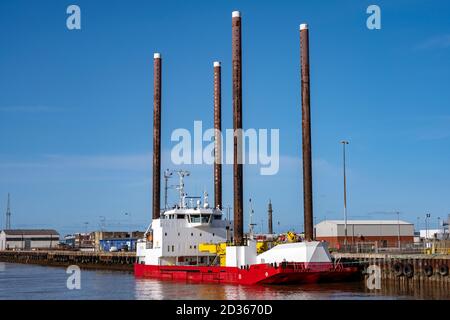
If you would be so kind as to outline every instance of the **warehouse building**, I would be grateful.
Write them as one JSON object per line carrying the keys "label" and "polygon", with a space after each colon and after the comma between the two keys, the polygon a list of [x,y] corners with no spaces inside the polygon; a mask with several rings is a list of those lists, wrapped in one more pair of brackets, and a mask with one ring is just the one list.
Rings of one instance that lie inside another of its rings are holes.
{"label": "warehouse building", "polygon": [[66,248],[77,249],[77,250],[86,251],[94,251],[94,240],[92,234],[93,233],[74,233],[76,234],[72,234],[64,236],[64,238],[61,242]]}
{"label": "warehouse building", "polygon": [[[347,244],[353,244],[375,242],[379,248],[397,247],[399,239],[401,246],[414,243],[414,225],[408,222],[395,220],[347,220]],[[315,226],[316,239],[328,242],[330,248],[338,248],[345,244],[345,224],[344,220],[327,220],[319,223]]]}
{"label": "warehouse building", "polygon": [[110,251],[111,247],[115,247],[119,250],[135,251],[137,239],[144,238],[144,232],[136,231],[131,232],[123,231],[97,231],[92,233],[94,240],[94,246],[97,251]]}
{"label": "warehouse building", "polygon": [[59,233],[54,230],[46,229],[17,229],[13,230],[2,230],[0,233],[0,250],[23,250],[42,249],[46,249],[57,248],[59,241]]}
{"label": "warehouse building", "polygon": [[136,247],[137,239],[135,238],[118,238],[114,239],[106,239],[100,240],[100,250],[105,252],[120,251],[136,251]]}
{"label": "warehouse building", "polygon": [[420,239],[429,240],[435,240],[433,239],[442,240],[447,240],[450,238],[449,234],[449,230],[443,228],[441,229],[430,229],[420,230]]}

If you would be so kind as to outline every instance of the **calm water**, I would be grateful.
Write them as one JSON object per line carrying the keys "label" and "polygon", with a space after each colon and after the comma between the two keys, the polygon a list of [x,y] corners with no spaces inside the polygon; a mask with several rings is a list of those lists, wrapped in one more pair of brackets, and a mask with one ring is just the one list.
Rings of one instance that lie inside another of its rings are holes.
{"label": "calm water", "polygon": [[81,290],[68,290],[66,284],[69,275],[64,268],[17,264],[0,263],[0,300],[11,299],[116,299],[124,300],[137,299],[353,299],[450,299],[450,294],[448,288],[434,288],[408,289],[385,285],[377,292],[366,290],[363,282],[340,284],[325,284],[301,286],[244,286],[205,284],[189,284],[176,282],[147,279],[135,279],[132,274],[124,272],[81,270]]}

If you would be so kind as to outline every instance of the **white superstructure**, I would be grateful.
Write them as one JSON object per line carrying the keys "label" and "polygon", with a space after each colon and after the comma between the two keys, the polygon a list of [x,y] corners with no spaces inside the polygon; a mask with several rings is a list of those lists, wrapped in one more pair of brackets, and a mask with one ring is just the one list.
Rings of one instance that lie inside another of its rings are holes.
{"label": "white superstructure", "polygon": [[326,243],[317,241],[312,241],[308,242],[304,242],[280,244],[269,250],[257,256],[257,263],[270,263],[293,262],[301,262],[308,263],[312,262],[317,263],[331,263],[331,258]]}
{"label": "white superstructure", "polygon": [[204,193],[202,202],[199,197],[188,197],[184,191],[184,177],[190,174],[185,171],[178,171],[180,178],[180,183],[177,188],[180,194],[180,202],[173,208],[162,213],[160,218],[153,220],[147,234],[146,239],[138,241],[137,250],[138,263],[143,263],[147,265],[210,265],[217,256],[213,254],[199,251],[199,243],[223,243],[228,241],[227,236],[231,230],[231,221],[222,219],[222,211],[217,208],[212,208],[209,206],[207,193]]}
{"label": "white superstructure", "polygon": [[217,245],[227,243],[225,253],[226,267],[240,267],[263,263],[302,262],[332,262],[326,244],[318,241],[295,243],[280,244],[257,256],[257,242],[250,237],[244,246],[235,246],[230,244],[232,232],[232,221],[223,219],[221,209],[209,207],[208,196],[205,192],[202,200],[198,197],[188,197],[184,191],[184,177],[189,176],[188,171],[178,171],[180,183],[177,189],[179,193],[179,203],[173,208],[162,213],[160,219],[154,219],[146,233],[146,238],[137,242],[137,260],[139,264],[165,266],[185,266],[218,265],[217,253],[203,252],[199,250],[199,244],[213,244]]}
{"label": "white superstructure", "polygon": [[195,207],[194,208],[173,209],[165,212],[161,218],[153,220],[151,225],[152,235],[152,241],[139,241],[137,247],[137,255],[140,262],[144,258],[145,264],[156,265],[179,265],[202,264],[209,265],[212,261],[209,257],[215,257],[215,255],[200,252],[198,247],[200,243],[219,243],[227,241],[227,233],[226,228],[230,222],[222,219],[222,213],[219,209]]}

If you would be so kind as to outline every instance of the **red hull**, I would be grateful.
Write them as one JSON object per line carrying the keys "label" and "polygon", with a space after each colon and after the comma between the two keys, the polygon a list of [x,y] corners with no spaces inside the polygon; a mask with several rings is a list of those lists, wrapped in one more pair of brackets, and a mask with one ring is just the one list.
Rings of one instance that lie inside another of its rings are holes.
{"label": "red hull", "polygon": [[194,282],[200,282],[221,283],[251,285],[260,284],[295,284],[325,282],[335,282],[352,280],[358,278],[360,273],[357,267],[346,267],[338,266],[336,269],[332,264],[326,263],[286,263],[275,266],[264,264],[251,265],[246,269],[242,269],[235,267],[223,267],[217,266],[213,267],[203,266],[164,266],[135,264],[134,268],[136,277],[161,279],[168,280],[178,280]]}

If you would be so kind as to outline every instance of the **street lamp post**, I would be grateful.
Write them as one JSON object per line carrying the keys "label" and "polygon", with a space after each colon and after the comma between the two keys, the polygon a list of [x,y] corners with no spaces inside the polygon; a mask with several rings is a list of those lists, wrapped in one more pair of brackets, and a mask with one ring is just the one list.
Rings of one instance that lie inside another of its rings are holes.
{"label": "street lamp post", "polygon": [[314,239],[316,239],[316,229],[317,221],[317,217],[314,217],[314,224],[313,231]]}
{"label": "street lamp post", "polygon": [[344,191],[344,225],[345,223],[344,230],[345,228],[344,244],[347,245],[347,238],[348,234],[347,227],[347,204],[346,185],[346,148],[345,148],[349,143],[349,142],[344,140],[340,142],[343,146],[343,177],[344,187],[343,185]]}
{"label": "street lamp post", "polygon": [[437,231],[438,229],[437,236],[438,238],[440,233],[441,233],[440,222],[440,217],[437,217],[438,222],[438,226]]}
{"label": "street lamp post", "polygon": [[431,216],[431,214],[427,213],[426,216],[425,220],[426,228],[426,234],[425,239],[426,237],[426,242],[429,242],[427,241],[429,236],[428,231],[428,220]]}
{"label": "street lamp post", "polygon": [[100,231],[105,231],[106,218],[105,216],[100,216]]}
{"label": "street lamp post", "polygon": [[125,212],[124,215],[129,217],[129,226],[132,232],[132,217],[131,213],[127,212]]}
{"label": "street lamp post", "polygon": [[400,251],[401,247],[400,228],[400,222],[399,215],[400,217],[400,212],[397,211],[396,214],[397,214],[398,230],[398,248]]}

